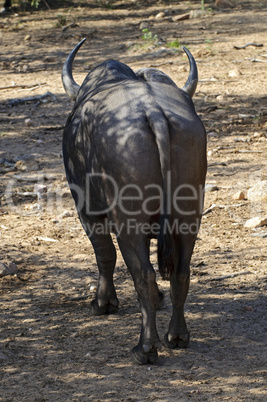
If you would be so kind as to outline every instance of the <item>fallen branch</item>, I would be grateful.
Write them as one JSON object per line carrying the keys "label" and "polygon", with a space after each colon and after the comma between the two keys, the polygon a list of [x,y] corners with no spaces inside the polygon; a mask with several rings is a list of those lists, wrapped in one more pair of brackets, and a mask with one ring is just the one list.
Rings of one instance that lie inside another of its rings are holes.
{"label": "fallen branch", "polygon": [[19,181],[36,182],[38,182],[40,180],[56,180],[58,177],[54,175],[44,174],[39,174],[35,177],[26,177],[19,175],[15,175],[11,178]]}
{"label": "fallen branch", "polygon": [[62,28],[62,32],[63,32],[69,29],[70,28],[74,28],[79,26],[77,23],[73,22],[69,24]]}
{"label": "fallen branch", "polygon": [[45,95],[40,95],[29,97],[28,97],[17,99],[10,100],[8,103],[8,106],[12,107],[21,104],[29,102],[40,101],[44,100],[45,98],[50,97],[54,100],[57,100],[56,96],[50,92],[49,91],[44,94]]}
{"label": "fallen branch", "polygon": [[243,49],[249,46],[262,47],[263,47],[263,44],[259,44],[250,42],[242,46],[234,46],[234,48],[238,50]]}
{"label": "fallen branch", "polygon": [[251,274],[251,272],[249,271],[244,271],[240,272],[226,275],[223,275],[217,278],[213,278],[208,281],[218,281],[226,279],[235,277],[240,275],[244,275]]}
{"label": "fallen branch", "polygon": [[52,242],[58,242],[58,240],[56,239],[51,238],[47,237],[44,237],[38,236],[35,238],[39,241]]}
{"label": "fallen branch", "polygon": [[164,65],[173,64],[173,61],[167,61],[165,62],[160,63],[156,64],[152,64],[148,66],[151,67],[156,68]]}
{"label": "fallen branch", "polygon": [[202,214],[203,215],[205,215],[209,213],[216,208],[220,209],[224,209],[232,207],[238,207],[246,205],[246,203],[242,203],[240,204],[236,204],[220,205],[212,204],[211,207],[207,208]]}
{"label": "fallen branch", "polygon": [[261,60],[254,57],[247,60],[250,60],[248,61],[255,62],[261,62],[266,63],[267,61],[267,60]]}
{"label": "fallen branch", "polygon": [[85,299],[90,297],[90,295],[82,295],[84,296],[71,297],[67,300],[71,301],[77,301]]}
{"label": "fallen branch", "polygon": [[264,151],[256,150],[236,150],[235,153],[261,153]]}
{"label": "fallen branch", "polygon": [[43,0],[48,10],[52,10],[51,9],[49,5],[46,0]]}
{"label": "fallen branch", "polygon": [[13,85],[2,87],[0,87],[0,90],[17,89],[19,88],[22,89],[32,90],[40,87],[47,84],[46,82],[44,83],[37,83],[33,85]]}

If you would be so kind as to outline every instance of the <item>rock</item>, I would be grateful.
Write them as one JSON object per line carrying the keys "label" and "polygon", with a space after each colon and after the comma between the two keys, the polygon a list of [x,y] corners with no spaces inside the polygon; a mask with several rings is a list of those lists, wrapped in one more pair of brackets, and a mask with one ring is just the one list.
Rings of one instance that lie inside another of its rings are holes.
{"label": "rock", "polygon": [[173,17],[173,21],[179,21],[186,20],[190,18],[190,13],[183,13],[185,14],[178,15]]}
{"label": "rock", "polygon": [[252,137],[256,139],[265,137],[265,134],[262,132],[256,132],[252,135],[254,136]]}
{"label": "rock", "polygon": [[12,262],[10,264],[9,262],[8,270],[10,274],[16,274],[18,272],[18,268],[16,264]]}
{"label": "rock", "polygon": [[221,103],[224,102],[224,98],[223,95],[218,95],[216,98],[217,101]]}
{"label": "rock", "polygon": [[246,223],[244,225],[245,228],[256,228],[260,227],[265,226],[267,225],[267,217],[263,218],[259,217],[255,217],[246,221]]}
{"label": "rock", "polygon": [[61,219],[69,217],[72,217],[73,215],[73,213],[69,211],[65,210],[64,212],[60,214],[58,218]]}
{"label": "rock", "polygon": [[5,264],[1,263],[0,264],[0,277],[2,277],[8,275],[13,275],[17,273],[18,271],[17,265],[15,263],[11,262],[10,264],[9,262],[8,268]]}
{"label": "rock", "polygon": [[89,289],[90,289],[90,292],[95,292],[97,290],[97,286],[95,285],[91,285]]}
{"label": "rock", "polygon": [[157,19],[161,19],[165,17],[165,13],[164,12],[160,12],[154,17]]}
{"label": "rock", "polygon": [[245,193],[243,191],[239,191],[237,192],[233,195],[233,199],[236,200],[244,200],[245,198]]}
{"label": "rock", "polygon": [[232,69],[234,70],[231,70],[228,72],[228,76],[231,78],[235,78],[240,77],[241,74],[239,70],[237,69]]}
{"label": "rock", "polygon": [[2,277],[9,274],[8,269],[5,264],[1,263],[0,264],[0,277]]}
{"label": "rock", "polygon": [[263,180],[265,181],[260,181],[249,189],[247,195],[248,199],[252,201],[267,201],[267,180]]}
{"label": "rock", "polygon": [[206,184],[205,187],[205,192],[209,192],[218,191],[219,189],[216,185],[212,184]]}
{"label": "rock", "polygon": [[199,18],[207,14],[206,13],[204,10],[197,9],[195,10],[191,10],[189,14],[190,14],[189,17],[191,19]]}
{"label": "rock", "polygon": [[27,169],[27,163],[26,165],[25,161],[21,160],[18,160],[15,165],[16,169],[17,169],[21,171],[26,171]]}
{"label": "rock", "polygon": [[[195,58],[199,57],[203,57],[211,55],[212,51],[210,49],[206,48],[200,48],[202,49],[198,49],[195,53],[194,51],[194,56]],[[215,78],[214,81],[217,81]]]}
{"label": "rock", "polygon": [[149,22],[145,21],[144,21],[140,23],[139,28],[140,30],[147,29],[151,26],[150,25]]}
{"label": "rock", "polygon": [[33,123],[31,119],[30,118],[26,118],[28,119],[25,119],[25,125],[29,127],[34,125],[33,124]]}
{"label": "rock", "polygon": [[27,34],[24,38],[25,41],[29,41],[31,39],[31,35]]}
{"label": "rock", "polygon": [[252,237],[257,237],[266,238],[267,236],[267,231],[261,231],[263,232],[259,232],[251,234]]}

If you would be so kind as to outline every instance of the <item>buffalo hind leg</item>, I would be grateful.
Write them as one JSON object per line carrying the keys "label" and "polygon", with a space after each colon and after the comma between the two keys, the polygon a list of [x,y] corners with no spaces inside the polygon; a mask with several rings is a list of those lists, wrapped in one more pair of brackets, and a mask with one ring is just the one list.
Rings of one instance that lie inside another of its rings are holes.
{"label": "buffalo hind leg", "polygon": [[132,349],[132,353],[134,361],[139,364],[155,363],[158,358],[157,350],[161,348],[161,344],[156,327],[156,312],[159,306],[160,300],[160,295],[158,287],[156,283],[156,274],[149,260],[149,240],[145,238],[137,241],[133,240],[132,245],[130,240],[126,241],[118,240],[119,245],[126,264],[133,278],[135,287],[141,307],[142,321],[140,337],[138,345]]}
{"label": "buffalo hind leg", "polygon": [[91,303],[93,315],[100,315],[113,313],[117,312],[119,303],[114,286],[113,277],[116,261],[116,251],[110,233],[97,234],[92,228],[87,218],[80,214],[80,220],[93,246],[99,271],[99,277],[98,286],[95,299]]}
{"label": "buffalo hind leg", "polygon": [[190,278],[190,262],[195,240],[192,236],[186,236],[179,240],[177,249],[178,253],[177,253],[174,264],[175,265],[174,270],[170,277],[171,298],[173,306],[173,310],[168,332],[167,333],[164,338],[164,345],[170,348],[186,348],[189,343],[189,332],[187,328],[184,316],[184,304],[188,293]]}
{"label": "buffalo hind leg", "polygon": [[96,259],[99,271],[99,276],[98,287],[96,297],[92,302],[92,311],[94,315],[108,314],[117,312],[119,303],[116,293],[113,281],[113,275],[115,267],[116,261],[116,251],[110,234],[104,234],[98,235],[94,234],[90,236],[91,242],[95,251]]}

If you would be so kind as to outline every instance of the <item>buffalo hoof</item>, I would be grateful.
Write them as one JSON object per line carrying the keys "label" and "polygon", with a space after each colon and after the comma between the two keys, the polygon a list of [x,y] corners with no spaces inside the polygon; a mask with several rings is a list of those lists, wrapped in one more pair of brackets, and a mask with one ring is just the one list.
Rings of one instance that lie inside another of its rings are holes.
{"label": "buffalo hoof", "polygon": [[157,362],[158,358],[158,354],[157,350],[162,348],[160,341],[156,341],[158,342],[148,342],[141,346],[140,343],[135,347],[132,350],[132,355],[134,363],[141,365],[150,364],[154,364]]}
{"label": "buffalo hoof", "polygon": [[168,333],[164,336],[164,345],[168,348],[172,349],[181,348],[185,348],[188,346],[190,338],[189,333],[189,332],[186,333],[180,336],[175,336]]}
{"label": "buffalo hoof", "polygon": [[157,362],[158,358],[158,353],[156,348],[152,348],[149,352],[146,353],[140,346],[137,346],[132,349],[132,356],[134,363],[141,365],[150,364],[154,364]]}
{"label": "buffalo hoof", "polygon": [[118,307],[119,303],[117,299],[111,302],[108,301],[107,303],[101,306],[98,305],[98,303],[97,299],[95,299],[91,302],[92,314],[96,316],[100,315],[109,314],[114,314],[118,311]]}

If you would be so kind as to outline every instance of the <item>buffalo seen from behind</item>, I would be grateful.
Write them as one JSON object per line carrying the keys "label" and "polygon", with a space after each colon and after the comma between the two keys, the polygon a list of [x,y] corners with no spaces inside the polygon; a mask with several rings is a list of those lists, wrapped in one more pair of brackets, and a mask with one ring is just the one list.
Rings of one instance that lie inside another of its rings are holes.
{"label": "buffalo seen from behind", "polygon": [[139,343],[132,350],[134,360],[141,364],[156,362],[161,344],[156,326],[156,312],[163,303],[163,295],[158,289],[155,272],[149,258],[150,240],[155,237],[158,241],[158,264],[161,275],[169,280],[173,309],[168,331],[164,338],[164,345],[170,348],[185,348],[189,342],[189,335],[184,316],[184,305],[189,288],[190,262],[203,211],[203,191],[206,173],[206,132],[195,110],[191,99],[197,86],[198,76],[196,63],[190,52],[184,48],[190,63],[190,74],[182,90],[165,74],[157,69],[145,68],[135,72],[125,64],[110,59],[96,67],[87,75],[81,87],[74,81],[72,73],[73,61],[85,38],[70,53],[63,67],[62,80],[66,93],[75,103],[64,130],[63,141],[63,155],[67,178],[81,222],[94,248],[99,272],[99,280],[96,296],[92,303],[92,313],[98,315],[116,312],[119,304],[113,280],[116,258],[116,252],[110,233],[115,233],[121,253],[132,276],[141,307],[142,321]]}

